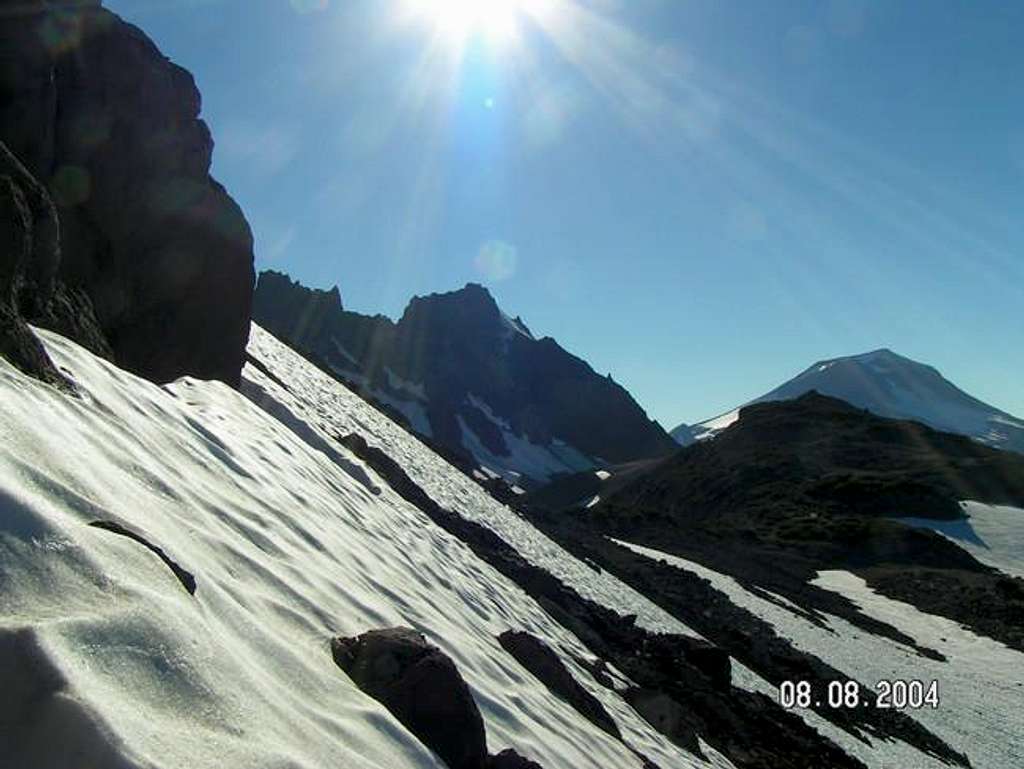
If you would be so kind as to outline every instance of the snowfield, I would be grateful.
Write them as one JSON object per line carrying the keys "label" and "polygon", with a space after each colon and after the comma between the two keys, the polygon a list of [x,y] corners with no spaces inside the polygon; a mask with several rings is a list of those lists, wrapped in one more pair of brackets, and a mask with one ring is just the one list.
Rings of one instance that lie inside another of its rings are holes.
{"label": "snowfield", "polygon": [[1010,506],[993,505],[972,501],[963,501],[961,505],[967,518],[960,520],[948,521],[920,518],[900,518],[896,520],[911,526],[930,529],[945,536],[970,553],[980,562],[1014,576],[1024,578],[1024,510]]}
{"label": "snowfield", "polygon": [[[975,767],[989,769],[1018,769],[1024,765],[1024,655],[988,638],[977,635],[944,618],[922,613],[911,605],[886,598],[872,591],[861,578],[844,571],[821,572],[812,584],[846,595],[867,615],[887,623],[914,639],[919,646],[936,650],[948,658],[944,663],[921,656],[912,648],[869,633],[836,616],[819,612],[827,627],[818,626],[799,613],[755,595],[730,576],[708,569],[701,564],[642,546],[613,540],[637,553],[693,573],[705,579],[735,603],[770,623],[778,635],[789,639],[797,649],[810,653],[865,685],[873,686],[881,680],[939,681],[940,708],[905,711],[954,748],[965,753]],[[819,722],[807,721],[870,766],[936,769],[947,765],[902,742],[878,740],[866,734],[870,748],[839,731],[825,731]],[[796,711],[806,718],[811,711]]]}
{"label": "snowfield", "polygon": [[[375,474],[330,438],[336,432],[357,431],[392,454],[438,501],[499,531],[536,563],[549,567],[587,596],[639,615],[647,625],[683,632],[681,625],[620,583],[577,562],[362,401],[255,327],[250,350],[294,390],[288,393],[251,366],[244,371],[246,397],[222,384],[184,379],[162,388],[126,373],[53,333],[38,332],[54,360],[78,385],[80,396],[67,395],[24,375],[0,359],[0,674],[0,721],[13,743],[3,765],[63,769],[72,766],[315,769],[332,766],[356,769],[436,768],[441,763],[379,704],[365,695],[332,662],[328,639],[390,625],[412,625],[454,658],[483,713],[491,753],[510,746],[549,769],[625,769],[642,766],[634,754],[555,697],[502,650],[494,636],[509,628],[527,630],[547,642],[614,717],[628,743],[665,768],[707,766],[654,732],[617,694],[598,686],[565,650],[589,658],[581,642],[554,622],[529,597],[389,489]],[[197,579],[193,597],[153,552],[128,538],[86,525],[99,520],[118,523],[144,536]]]}
{"label": "snowfield", "polygon": [[312,367],[300,356],[257,325],[253,324],[248,351],[289,387],[287,391],[250,365],[243,370],[242,392],[322,449],[332,451],[328,442],[332,436],[359,433],[371,444],[391,456],[438,504],[494,531],[535,565],[545,569],[585,597],[623,614],[637,614],[637,624],[652,631],[685,634],[699,638],[699,634],[614,577],[586,566],[506,506],[495,501],[486,491],[454,468],[410,434],[326,374]]}

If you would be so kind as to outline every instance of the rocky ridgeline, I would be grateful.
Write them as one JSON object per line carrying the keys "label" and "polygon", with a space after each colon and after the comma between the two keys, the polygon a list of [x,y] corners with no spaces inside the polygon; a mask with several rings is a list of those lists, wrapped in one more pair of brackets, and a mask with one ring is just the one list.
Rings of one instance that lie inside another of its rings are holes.
{"label": "rocky ridgeline", "polygon": [[[614,463],[668,454],[679,448],[657,422],[651,421],[627,391],[609,377],[602,376],[550,338],[535,339],[521,320],[506,317],[485,287],[471,283],[458,291],[413,298],[397,323],[383,316],[367,316],[344,310],[338,290],[322,291],[306,288],[280,272],[261,272],[256,290],[253,313],[256,322],[345,381],[355,382],[363,397],[381,395],[393,401],[416,399],[425,411],[433,445],[445,451],[464,452],[463,425],[469,428],[494,457],[509,457],[508,434],[498,424],[504,422],[510,432],[539,446],[550,446],[559,439],[591,459]],[[397,377],[420,390],[416,395],[395,385]]]}
{"label": "rocky ridgeline", "polygon": [[213,141],[200,115],[201,98],[190,73],[170,62],[142,32],[101,7],[99,0],[27,0],[4,4],[0,20],[0,141],[7,147],[0,176],[9,180],[0,192],[4,199],[3,282],[19,295],[6,300],[8,311],[66,334],[127,369],[158,382],[187,375],[238,383],[249,327],[254,276],[252,235],[241,210],[209,173]]}

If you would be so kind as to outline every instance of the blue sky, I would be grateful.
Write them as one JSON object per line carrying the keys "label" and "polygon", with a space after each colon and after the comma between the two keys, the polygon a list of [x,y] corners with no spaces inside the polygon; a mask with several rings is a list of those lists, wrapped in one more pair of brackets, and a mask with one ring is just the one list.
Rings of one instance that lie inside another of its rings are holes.
{"label": "blue sky", "polygon": [[767,391],[818,359],[885,347],[936,366],[957,385],[1000,408],[1024,416],[1024,47],[1024,3],[934,1],[520,0],[478,0],[474,7],[504,8],[500,16],[457,19],[459,0],[130,0],[106,0],[106,6],[145,29],[167,55],[195,73],[215,140],[214,173],[243,206],[257,236],[257,267],[281,269],[311,286],[339,285],[347,309],[398,316],[411,296],[483,282],[506,310],[621,382],[667,428],[709,417]]}

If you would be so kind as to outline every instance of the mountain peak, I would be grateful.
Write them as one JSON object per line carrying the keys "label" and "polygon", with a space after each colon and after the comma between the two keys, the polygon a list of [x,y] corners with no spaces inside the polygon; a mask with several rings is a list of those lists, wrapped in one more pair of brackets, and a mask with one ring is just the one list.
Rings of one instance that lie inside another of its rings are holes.
{"label": "mountain peak", "polygon": [[883,347],[858,355],[851,356],[849,357],[867,360],[881,358],[893,358],[905,360],[909,360],[906,358],[896,353],[891,348]]}
{"label": "mountain peak", "polygon": [[859,364],[863,363],[892,362],[915,364],[913,360],[899,354],[887,347],[883,347],[861,353],[818,360],[807,371],[822,370],[838,363],[851,362]]}
{"label": "mountain peak", "polygon": [[493,304],[496,306],[496,302],[488,289],[481,284],[473,282],[468,282],[461,288],[446,292],[441,292],[433,293],[424,297],[416,297],[422,299],[427,299],[441,301],[456,301],[485,302]]}
{"label": "mountain peak", "polygon": [[[869,352],[817,362],[792,379],[748,404],[798,399],[812,392],[838,399],[883,417],[918,421],[939,430],[966,435],[990,446],[1024,452],[1024,422],[969,395],[944,378],[936,368],[901,355],[888,348],[880,348]],[[682,444],[689,433],[698,438],[712,437],[741,416],[737,409],[688,429],[681,426],[672,433]]]}
{"label": "mountain peak", "polygon": [[[846,359],[869,362],[876,361],[880,361],[897,362],[907,364],[922,365],[907,357],[897,353],[890,348],[884,347],[857,355],[850,356]],[[843,360],[842,357],[837,360]]]}
{"label": "mountain peak", "polygon": [[424,296],[413,297],[403,315],[402,321],[407,322],[413,318],[419,317],[422,313],[467,316],[475,319],[497,321],[501,319],[501,312],[494,298],[484,286],[470,281],[463,288],[447,292],[434,293]]}

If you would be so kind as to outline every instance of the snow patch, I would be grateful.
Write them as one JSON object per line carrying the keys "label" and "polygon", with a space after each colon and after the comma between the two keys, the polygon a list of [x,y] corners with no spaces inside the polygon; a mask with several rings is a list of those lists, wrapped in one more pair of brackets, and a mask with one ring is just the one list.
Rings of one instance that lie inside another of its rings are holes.
{"label": "snow patch", "polygon": [[506,420],[496,415],[487,402],[470,393],[466,399],[499,429],[510,454],[504,456],[494,455],[483,443],[461,416],[456,416],[462,432],[462,445],[481,463],[496,468],[506,480],[513,483],[524,475],[544,482],[557,473],[573,473],[591,469],[596,462],[560,439],[554,438],[550,445],[535,444],[524,436],[517,435]]}
{"label": "snow patch", "polygon": [[943,521],[921,518],[898,518],[894,520],[919,528],[926,528],[943,535],[968,552],[982,563],[993,567],[1013,576],[1024,578],[1024,510],[1014,507],[988,504],[971,501],[961,502],[966,518],[954,521]]}
{"label": "snow patch", "polygon": [[512,318],[502,311],[501,318],[505,329],[509,336],[520,335],[528,339],[533,340],[533,336],[526,327]]}
{"label": "snow patch", "polygon": [[713,438],[720,432],[726,429],[738,420],[740,415],[740,409],[735,409],[719,416],[693,426],[691,430],[695,440],[701,441]]}

